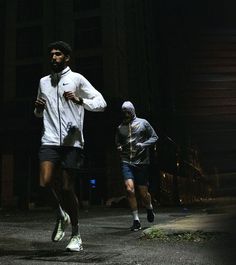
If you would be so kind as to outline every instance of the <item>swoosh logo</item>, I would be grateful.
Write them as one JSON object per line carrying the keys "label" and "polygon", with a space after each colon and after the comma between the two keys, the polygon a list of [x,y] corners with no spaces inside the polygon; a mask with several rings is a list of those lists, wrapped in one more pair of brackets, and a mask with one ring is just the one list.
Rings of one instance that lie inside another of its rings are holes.
{"label": "swoosh logo", "polygon": [[63,83],[63,86],[70,84],[68,83]]}

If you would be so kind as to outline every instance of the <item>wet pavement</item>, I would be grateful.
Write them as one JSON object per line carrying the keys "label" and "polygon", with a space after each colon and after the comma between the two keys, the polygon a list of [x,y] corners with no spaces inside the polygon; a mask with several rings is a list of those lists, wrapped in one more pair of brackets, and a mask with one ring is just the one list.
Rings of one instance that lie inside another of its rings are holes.
{"label": "wet pavement", "polygon": [[[131,264],[138,265],[151,264],[184,265],[188,264],[219,265],[235,264],[235,234],[234,230],[235,222],[235,203],[216,203],[202,203],[193,207],[159,207],[154,224],[147,223],[145,210],[141,209],[140,216],[143,230],[136,232],[129,231],[131,220],[129,209],[123,208],[92,207],[87,210],[80,210],[80,227],[84,250],[78,253],[72,253],[64,251],[70,236],[70,231],[68,227],[65,238],[59,243],[51,243],[51,234],[55,223],[53,210],[47,209],[35,209],[24,212],[18,210],[12,211],[0,210],[0,264],[25,264],[93,264],[126,265]],[[205,236],[213,232],[215,236],[210,238],[206,236],[204,240],[195,240],[195,236],[186,238],[180,236],[184,232],[192,232],[201,231]],[[164,238],[147,239],[144,235],[155,233],[163,230],[168,236]]]}

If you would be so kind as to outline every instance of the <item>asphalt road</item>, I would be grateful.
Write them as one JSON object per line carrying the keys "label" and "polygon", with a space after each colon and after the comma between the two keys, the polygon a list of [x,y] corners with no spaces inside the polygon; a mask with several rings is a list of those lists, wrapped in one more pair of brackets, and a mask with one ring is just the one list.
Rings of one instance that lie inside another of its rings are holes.
{"label": "asphalt road", "polygon": [[[81,236],[83,241],[84,251],[77,253],[71,253],[64,251],[70,237],[70,229],[68,228],[65,238],[60,243],[53,243],[50,239],[55,222],[54,217],[54,212],[47,209],[35,210],[31,210],[27,212],[15,211],[0,211],[0,264],[15,264],[20,265],[35,264],[39,265],[56,264],[91,264],[124,265],[132,264],[137,265],[155,264],[162,265],[222,265],[235,264],[234,254],[235,250],[232,238],[219,237],[212,240],[206,240],[202,242],[196,242],[193,240],[174,240],[146,239],[142,238],[143,230],[151,226],[146,220],[146,213],[142,210],[140,215],[143,229],[137,232],[128,231],[131,224],[131,217],[128,209],[123,208],[119,209],[103,208],[98,208],[94,207],[88,211],[81,211],[80,218]],[[185,220],[189,214],[196,214],[196,209],[193,213],[189,210],[179,208],[173,209],[159,209],[155,221],[152,225],[158,225],[173,224],[181,220]],[[199,210],[202,214],[202,209],[198,209],[198,215],[199,217]]]}

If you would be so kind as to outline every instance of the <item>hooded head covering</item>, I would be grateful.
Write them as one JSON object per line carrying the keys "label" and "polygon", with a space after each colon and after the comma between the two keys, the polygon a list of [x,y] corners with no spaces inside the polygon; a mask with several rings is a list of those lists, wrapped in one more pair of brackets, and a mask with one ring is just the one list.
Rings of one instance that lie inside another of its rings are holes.
{"label": "hooded head covering", "polygon": [[133,104],[129,101],[125,101],[122,105],[122,111],[126,111],[130,113],[132,117],[132,119],[136,117],[135,109]]}

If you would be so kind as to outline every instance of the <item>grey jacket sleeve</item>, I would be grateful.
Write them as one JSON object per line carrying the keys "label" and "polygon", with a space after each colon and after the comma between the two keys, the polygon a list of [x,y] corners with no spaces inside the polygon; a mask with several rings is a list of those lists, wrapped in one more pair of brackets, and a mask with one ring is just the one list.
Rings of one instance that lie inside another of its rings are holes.
{"label": "grey jacket sleeve", "polygon": [[142,147],[148,147],[154,144],[155,144],[155,143],[159,138],[156,133],[155,131],[148,121],[145,120],[145,126],[147,134],[147,140],[142,143]]}

